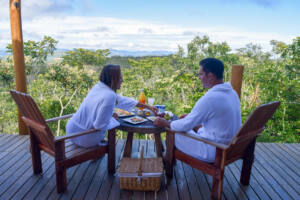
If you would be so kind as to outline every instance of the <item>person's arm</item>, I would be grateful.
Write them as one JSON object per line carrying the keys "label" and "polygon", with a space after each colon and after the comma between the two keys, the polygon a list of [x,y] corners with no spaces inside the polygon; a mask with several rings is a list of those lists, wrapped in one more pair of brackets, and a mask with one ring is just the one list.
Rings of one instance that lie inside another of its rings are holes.
{"label": "person's arm", "polygon": [[156,116],[158,112],[158,109],[155,107],[145,104],[139,103],[139,101],[136,105],[136,107],[138,107],[145,108],[151,110]]}
{"label": "person's arm", "polygon": [[113,98],[107,97],[103,103],[98,105],[95,105],[96,113],[97,113],[94,119],[93,124],[93,128],[101,130],[107,130],[119,125],[119,122],[113,117],[113,113],[114,107],[115,98]]}
{"label": "person's arm", "polygon": [[[200,125],[193,128],[193,130],[197,133],[200,127],[201,129],[202,125]],[[179,119],[181,119],[185,118],[188,114],[183,114],[179,116]]]}
{"label": "person's arm", "polygon": [[171,122],[170,127],[173,130],[177,131],[181,131],[185,132],[189,131],[198,126],[199,126],[205,121],[210,118],[213,113],[211,112],[212,110],[212,108],[207,98],[202,98],[198,100],[191,112],[183,118]]}
{"label": "person's arm", "polygon": [[119,94],[117,94],[117,102],[116,107],[124,110],[130,111],[137,105],[138,101],[137,101],[132,98],[123,96]]}

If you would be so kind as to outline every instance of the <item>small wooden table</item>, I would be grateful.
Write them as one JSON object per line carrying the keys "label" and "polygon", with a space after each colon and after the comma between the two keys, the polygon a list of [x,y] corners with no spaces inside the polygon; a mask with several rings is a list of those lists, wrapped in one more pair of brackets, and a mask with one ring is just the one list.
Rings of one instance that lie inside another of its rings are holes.
{"label": "small wooden table", "polygon": [[124,121],[123,118],[119,118],[120,126],[116,127],[116,129],[128,132],[127,138],[126,142],[123,156],[126,157],[130,157],[131,155],[132,148],[133,134],[136,133],[150,134],[154,134],[155,138],[155,142],[156,148],[157,157],[162,157],[163,145],[162,146],[161,136],[160,134],[166,130],[163,128],[158,127],[154,126],[152,121],[148,120],[147,121],[140,124],[132,124]]}

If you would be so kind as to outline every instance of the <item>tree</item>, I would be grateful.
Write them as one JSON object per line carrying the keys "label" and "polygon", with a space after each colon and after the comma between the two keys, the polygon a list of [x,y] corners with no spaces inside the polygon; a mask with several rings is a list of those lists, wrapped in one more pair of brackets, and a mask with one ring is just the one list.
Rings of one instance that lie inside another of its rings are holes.
{"label": "tree", "polygon": [[[25,42],[24,43],[24,55],[32,58],[32,65],[38,65],[45,64],[49,54],[52,55],[56,49],[56,44],[57,46],[58,41],[48,36],[44,36],[43,40],[39,41],[38,42],[29,40]],[[12,45],[10,44],[8,44],[6,48],[7,48],[7,51],[6,52],[12,53]]]}
{"label": "tree", "polygon": [[107,57],[109,54],[110,53],[108,49],[102,50],[99,49],[95,51],[90,50],[86,49],[78,48],[80,49],[75,49],[72,51],[68,51],[67,50],[66,55],[63,56],[62,64],[67,64],[71,66],[75,66],[82,67],[85,65],[93,65],[98,67],[103,65],[106,61]]}

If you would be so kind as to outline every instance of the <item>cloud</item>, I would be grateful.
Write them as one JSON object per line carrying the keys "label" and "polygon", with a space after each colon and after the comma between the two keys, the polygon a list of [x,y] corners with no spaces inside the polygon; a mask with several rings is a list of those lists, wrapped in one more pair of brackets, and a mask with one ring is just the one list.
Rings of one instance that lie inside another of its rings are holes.
{"label": "cloud", "polygon": [[138,31],[139,33],[144,34],[153,34],[153,30],[150,28],[139,28]]}
{"label": "cloud", "polygon": [[[73,4],[76,0],[42,0],[38,1],[34,0],[24,0],[26,1],[21,1],[22,17],[24,19],[31,19],[37,17],[37,18],[43,16],[54,16],[63,15],[68,11],[69,11],[73,9]],[[0,0],[0,18],[5,19],[9,19],[9,0]]]}
{"label": "cloud", "polygon": [[[289,42],[296,36],[291,36],[281,35],[269,32],[253,32],[243,31],[239,28],[224,26],[203,27],[199,28],[191,27],[184,27],[176,25],[162,24],[136,20],[129,20],[113,18],[74,16],[44,16],[37,18],[23,20],[23,37],[24,41],[31,40],[37,41],[42,39],[44,35],[48,35],[59,41],[58,48],[65,48],[69,49],[76,48],[103,49],[109,49],[130,50],[134,51],[139,50],[155,51],[158,50],[177,51],[178,45],[185,47],[196,36],[208,35],[213,42],[222,42],[226,41],[232,49],[242,48],[248,43],[261,44],[267,51],[271,49],[269,41],[273,39],[285,42]],[[10,33],[10,27],[9,20],[4,20],[0,19],[0,49],[5,48],[7,44],[11,42]]]}

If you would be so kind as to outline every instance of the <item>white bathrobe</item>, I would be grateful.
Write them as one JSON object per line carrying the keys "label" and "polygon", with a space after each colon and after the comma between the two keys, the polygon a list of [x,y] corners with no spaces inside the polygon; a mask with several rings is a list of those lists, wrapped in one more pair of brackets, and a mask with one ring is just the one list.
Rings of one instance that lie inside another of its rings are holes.
{"label": "white bathrobe", "polygon": [[[171,129],[177,131],[183,131],[194,136],[200,136],[214,141],[219,143],[228,144],[235,135],[241,126],[241,122],[240,101],[238,96],[229,83],[216,84],[213,88],[209,89],[205,95],[199,99],[190,113],[185,118],[174,121],[171,124]],[[176,148],[198,159],[208,162],[214,162],[216,149],[215,147],[177,134],[175,137],[175,144]],[[202,128],[196,133],[191,129],[202,124]]]}
{"label": "white bathrobe", "polygon": [[104,139],[106,130],[109,130],[117,126],[119,126],[119,122],[112,117],[115,106],[116,107],[126,110],[132,110],[136,106],[138,102],[130,98],[121,96],[122,95],[117,94],[110,88],[103,83],[99,81],[89,92],[77,111],[68,122],[66,126],[66,134],[69,135],[80,132],[92,129],[99,129],[100,131],[86,135],[73,138],[72,142],[78,145],[86,148],[98,145]]}

